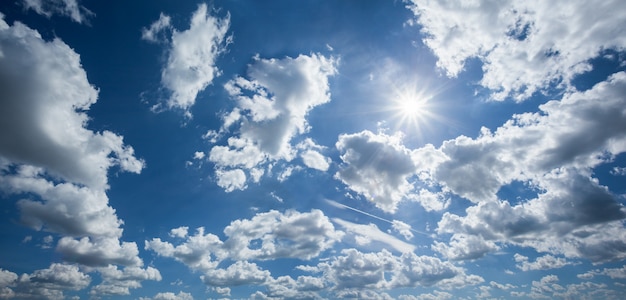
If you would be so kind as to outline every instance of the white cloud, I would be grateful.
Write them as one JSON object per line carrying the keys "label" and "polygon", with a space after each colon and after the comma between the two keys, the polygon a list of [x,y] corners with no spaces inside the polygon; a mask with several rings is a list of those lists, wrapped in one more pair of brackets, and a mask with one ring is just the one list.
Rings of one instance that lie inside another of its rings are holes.
{"label": "white cloud", "polygon": [[167,31],[171,29],[171,17],[162,13],[161,13],[158,20],[153,23],[149,28],[142,28],[142,39],[151,42],[166,42],[168,38],[159,36],[159,34],[163,35]]}
{"label": "white cloud", "polygon": [[24,8],[33,10],[37,13],[49,17],[55,14],[66,16],[78,23],[87,22],[87,18],[93,15],[93,13],[80,4],[80,0],[21,0]]}
{"label": "white cloud", "polygon": [[[231,113],[225,114],[222,132],[237,124],[238,134],[229,138],[226,145],[215,145],[209,152],[209,160],[215,163],[217,170],[237,167],[249,170],[279,160],[291,161],[296,155],[298,149],[292,145],[292,139],[307,132],[310,128],[306,119],[308,112],[315,107],[330,101],[328,78],[336,73],[336,60],[316,54],[302,55],[295,58],[287,57],[283,59],[262,59],[257,57],[248,68],[248,78],[237,77],[227,83],[225,88],[237,105]],[[312,162],[310,153],[307,158],[313,167],[323,168],[324,164],[314,157]]]}
{"label": "white cloud", "polygon": [[182,226],[177,228],[171,229],[169,235],[173,237],[183,238],[187,237],[189,227],[185,226]]}
{"label": "white cloud", "polygon": [[141,282],[146,280],[161,281],[162,278],[159,271],[152,267],[147,267],[145,270],[138,267],[126,267],[120,271],[116,266],[110,265],[106,267],[102,267],[97,269],[102,278],[102,282],[91,289],[90,294],[95,295],[130,295],[130,289],[142,288]]}
{"label": "white cloud", "polygon": [[493,99],[500,100],[510,96],[520,102],[536,92],[545,90],[554,84],[568,86],[575,76],[591,69],[589,59],[603,55],[602,51],[609,49],[622,50],[626,48],[626,39],[622,38],[625,28],[614,25],[626,23],[626,4],[622,1],[609,1],[600,6],[588,1],[502,1],[494,2],[482,0],[465,2],[449,1],[414,1],[409,7],[416,15],[416,22],[420,24],[425,35],[424,42],[438,58],[437,66],[445,70],[448,76],[456,76],[462,71],[467,60],[473,58],[479,58],[483,63],[483,77],[479,83],[494,92]]}
{"label": "white cloud", "polygon": [[239,169],[225,170],[221,170],[219,169],[214,172],[216,172],[217,180],[217,184],[227,192],[231,192],[235,190],[235,189],[242,190],[246,189],[247,185],[246,184],[246,175],[243,170]]}
{"label": "white cloud", "polygon": [[189,110],[196,100],[198,94],[206,88],[220,72],[215,65],[217,57],[223,52],[230,39],[225,37],[230,25],[230,16],[220,19],[210,15],[206,4],[200,4],[192,16],[189,29],[182,31],[175,30],[170,24],[170,17],[163,14],[148,29],[144,28],[142,32],[142,38],[150,42],[161,41],[159,35],[166,31],[172,31],[167,50],[168,59],[161,73],[161,83],[171,94],[166,103],[167,109],[178,108],[183,109],[188,117],[192,116]]}
{"label": "white cloud", "polygon": [[[512,242],[534,247],[539,251],[554,254],[564,254],[568,257],[586,257],[596,262],[626,257],[626,244],[615,240],[621,235],[619,227],[609,222],[624,219],[626,212],[613,193],[591,176],[593,168],[626,150],[626,119],[621,111],[626,104],[626,73],[621,72],[612,75],[607,81],[598,84],[590,90],[565,94],[560,101],[554,100],[540,106],[541,112],[516,115],[493,133],[484,127],[480,136],[474,139],[463,136],[447,141],[438,149],[427,147],[413,151],[415,161],[426,160],[433,156],[445,158],[425,166],[418,166],[420,177],[440,185],[442,190],[462,196],[478,204],[467,209],[467,215],[462,217],[446,212],[439,223],[439,232],[478,235],[488,241]],[[525,182],[530,192],[539,193],[535,199],[523,199],[519,204],[511,205],[509,201],[497,199],[497,192],[504,186],[515,181]],[[614,232],[614,237],[605,232]]]}
{"label": "white cloud", "polygon": [[514,256],[515,261],[517,262],[516,267],[523,271],[538,270],[543,270],[560,268],[570,264],[572,264],[566,260],[562,258],[555,257],[549,254],[536,258],[535,262],[530,262],[527,257],[516,253]]}
{"label": "white cloud", "polygon": [[330,165],[330,159],[324,156],[318,152],[313,150],[308,150],[300,154],[304,164],[308,167],[322,171],[327,171]]}
{"label": "white cloud", "polygon": [[77,291],[85,288],[90,284],[91,280],[90,276],[81,272],[77,266],[64,264],[52,263],[48,269],[35,270],[32,274],[24,274],[18,277],[17,274],[0,269],[0,297],[26,299],[65,299],[63,291],[68,290],[72,290]]}
{"label": "white cloud", "polygon": [[86,73],[82,68],[79,55],[58,38],[51,41],[45,41],[38,32],[18,22],[10,26],[4,20],[0,20],[0,85],[4,86],[0,96],[4,99],[0,113],[0,159],[3,165],[0,175],[0,189],[8,193],[29,195],[28,199],[18,200],[17,205],[21,212],[21,221],[31,228],[62,234],[56,249],[66,261],[95,265],[114,263],[126,265],[142,265],[135,243],[119,242],[122,232],[122,222],[108,204],[106,192],[108,188],[108,172],[114,165],[125,171],[139,173],[144,167],[144,162],[134,156],[133,148],[124,144],[123,137],[110,131],[96,132],[87,129],[89,118],[87,112],[97,99],[98,91],[88,82]]}
{"label": "white cloud", "polygon": [[412,232],[411,231],[411,226],[408,224],[404,222],[397,220],[393,220],[392,223],[392,228],[400,234],[407,240],[411,240],[414,236]]}
{"label": "white cloud", "polygon": [[395,256],[383,249],[381,252],[363,253],[355,249],[344,249],[341,256],[334,257],[331,261],[320,263],[316,266],[299,266],[300,270],[312,272],[321,272],[324,279],[331,285],[333,290],[370,289],[382,290],[396,288],[456,284],[460,286],[482,282],[482,278],[477,277],[467,281],[468,276],[464,271],[448,262],[443,262],[436,257],[418,256],[413,253],[405,253],[400,256]]}
{"label": "white cloud", "polygon": [[592,270],[582,274],[579,274],[578,277],[584,279],[590,279],[596,276],[607,276],[611,278],[612,279],[626,279],[626,265],[621,268],[605,268],[601,270],[600,269]]}
{"label": "white cloud", "polygon": [[210,286],[220,286],[222,287],[227,286],[254,285],[262,284],[271,278],[270,272],[268,271],[259,269],[255,263],[250,263],[246,261],[238,261],[224,269],[216,269],[201,276],[204,283]]}
{"label": "white cloud", "polygon": [[141,266],[144,262],[138,257],[139,252],[135,242],[120,242],[117,238],[107,237],[84,237],[79,239],[75,239],[70,237],[63,237],[58,242],[56,250],[61,254],[64,259],[71,262],[76,262],[88,266],[104,266],[110,264],[117,264],[127,266]]}
{"label": "white cloud", "polygon": [[193,158],[199,160],[203,159],[205,157],[205,153],[200,151],[196,151]]}
{"label": "white cloud", "polygon": [[222,257],[220,250],[222,243],[216,235],[209,233],[204,235],[204,228],[200,227],[193,236],[187,236],[185,242],[177,246],[163,241],[159,238],[155,238],[150,241],[145,241],[145,249],[154,251],[161,256],[173,258],[183,263],[192,269],[207,272],[216,268],[219,261],[216,261],[217,256]]}
{"label": "white cloud", "polygon": [[[235,220],[223,230],[229,238],[223,243],[231,258],[236,259],[272,259],[289,257],[305,259],[310,259],[317,256],[323,251],[327,250],[342,237],[342,233],[336,230],[328,218],[319,210],[314,209],[309,212],[302,213],[290,210],[283,213],[274,210],[264,213],[259,213],[250,220]],[[258,247],[252,247],[251,243],[258,243]]]}
{"label": "white cloud", "polygon": [[189,293],[188,293],[180,291],[176,294],[171,292],[158,293],[151,299],[156,300],[194,300],[193,296]]}
{"label": "white cloud", "polygon": [[487,241],[480,236],[463,234],[454,234],[451,238],[449,244],[436,241],[432,244],[432,249],[442,254],[447,258],[451,260],[461,260],[476,259],[482,257],[487,253],[495,251],[500,248],[492,241]]}
{"label": "white cloud", "polygon": [[79,55],[59,39],[48,42],[43,40],[38,32],[17,22],[11,27],[0,19],[0,66],[3,101],[0,113],[0,156],[15,164],[24,164],[45,168],[45,172],[55,177],[101,189],[107,186],[107,170],[116,164],[126,171],[139,173],[144,165],[142,161],[135,158],[133,148],[124,144],[122,137],[109,131],[97,133],[86,128],[88,118],[86,111],[97,101],[98,91],[87,81],[87,76],[81,65]]}
{"label": "white cloud", "polygon": [[336,145],[337,149],[342,153],[341,158],[343,162],[335,176],[353,190],[363,195],[381,209],[387,212],[395,212],[400,201],[409,197],[409,194],[413,188],[408,178],[414,175],[417,167],[412,158],[411,151],[402,145],[400,136],[390,136],[383,133],[375,134],[369,131],[364,131],[354,134],[341,134]]}

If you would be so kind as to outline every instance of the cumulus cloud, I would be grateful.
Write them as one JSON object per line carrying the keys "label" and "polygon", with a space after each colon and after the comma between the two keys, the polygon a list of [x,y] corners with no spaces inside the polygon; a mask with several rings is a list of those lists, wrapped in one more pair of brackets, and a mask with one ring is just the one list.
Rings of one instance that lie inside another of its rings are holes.
{"label": "cumulus cloud", "polygon": [[31,274],[25,274],[18,276],[14,273],[0,269],[0,296],[8,298],[33,299],[65,299],[63,291],[68,290],[80,290],[85,288],[90,284],[91,280],[90,276],[81,272],[77,266],[64,264],[53,263],[49,268],[45,269],[36,270]]}
{"label": "cumulus cloud", "polygon": [[101,283],[93,287],[90,292],[91,295],[130,295],[130,289],[134,289],[142,287],[141,282],[146,280],[161,281],[162,278],[159,271],[151,266],[144,269],[137,267],[126,267],[120,271],[117,266],[111,265],[105,267],[101,267],[97,269],[102,279]]}
{"label": "cumulus cloud", "polygon": [[238,261],[224,269],[216,269],[201,276],[204,283],[210,286],[229,286],[252,285],[259,285],[264,283],[271,277],[269,271],[259,269],[255,263],[250,263],[246,261]]}
{"label": "cumulus cloud", "polygon": [[400,234],[407,240],[411,240],[414,236],[412,232],[411,231],[411,226],[408,224],[404,222],[397,220],[393,220],[392,223],[392,228]]}
{"label": "cumulus cloud", "polygon": [[123,137],[108,131],[97,133],[86,128],[88,118],[86,111],[97,101],[98,92],[88,81],[85,71],[81,67],[79,55],[59,39],[48,41],[43,40],[38,32],[16,22],[12,27],[0,19],[0,49],[3,54],[0,58],[0,84],[2,88],[3,108],[0,112],[0,153],[2,157],[16,164],[24,164],[45,168],[45,172],[55,177],[101,189],[107,185],[107,170],[111,167],[117,165],[126,171],[139,173],[144,165],[142,161],[135,158],[133,148],[123,144]]}
{"label": "cumulus cloud", "polygon": [[448,262],[444,262],[435,257],[423,256],[418,256],[413,253],[404,253],[400,256],[396,256],[385,250],[379,252],[363,253],[355,249],[343,249],[340,256],[334,257],[331,261],[320,263],[316,266],[299,266],[300,270],[314,272],[321,272],[325,281],[336,290],[367,289],[385,290],[395,288],[424,286],[445,285],[454,282],[463,285],[481,283],[483,278],[478,279],[466,280],[467,276],[464,271]]}
{"label": "cumulus cloud", "polygon": [[[227,145],[216,145],[211,148],[208,157],[211,162],[215,163],[218,179],[223,174],[230,174],[220,170],[237,168],[249,171],[265,167],[268,163],[281,160],[290,161],[297,155],[298,150],[302,150],[303,160],[308,167],[327,170],[328,160],[310,146],[306,147],[293,147],[292,139],[307,132],[310,128],[306,119],[308,112],[315,107],[330,101],[328,77],[335,74],[337,61],[333,58],[327,58],[318,54],[302,55],[295,58],[288,57],[281,59],[263,59],[256,57],[248,69],[248,78],[237,77],[226,83],[225,88],[237,105],[233,111],[224,115],[221,132],[236,130],[236,134],[227,139]],[[229,188],[228,184],[221,187]],[[246,185],[239,185],[242,189]]]}
{"label": "cumulus cloud", "polygon": [[0,160],[4,166],[0,172],[0,188],[5,192],[27,196],[17,202],[23,223],[31,228],[57,233],[63,236],[58,242],[57,250],[67,261],[93,265],[113,263],[127,265],[138,265],[142,264],[135,243],[120,242],[122,222],[108,204],[106,192],[108,188],[108,171],[115,166],[124,171],[139,173],[144,167],[144,162],[134,156],[133,148],[124,144],[123,137],[110,131],[95,132],[88,129],[88,109],[97,101],[98,91],[87,81],[87,76],[81,65],[79,55],[60,39],[45,41],[38,32],[18,22],[10,26],[4,20],[0,20],[0,80],[2,104],[0,111]]}
{"label": "cumulus cloud", "polygon": [[538,270],[543,270],[560,268],[565,266],[571,264],[571,263],[562,258],[556,257],[548,254],[540,257],[537,257],[535,261],[531,262],[527,257],[516,253],[514,256],[515,261],[517,262],[516,267],[523,271]]}
{"label": "cumulus cloud", "polygon": [[[621,112],[626,102],[626,74],[620,71],[587,91],[566,93],[561,100],[550,101],[540,106],[540,112],[516,115],[494,132],[484,128],[478,138],[460,137],[445,141],[439,149],[429,146],[414,151],[414,161],[420,161],[436,157],[435,163],[417,167],[421,179],[438,184],[443,190],[456,194],[477,204],[466,209],[466,217],[446,212],[439,223],[438,232],[456,234],[452,244],[458,244],[457,250],[439,245],[437,249],[456,257],[468,249],[477,249],[476,256],[489,248],[494,249],[493,245],[486,245],[482,241],[503,241],[524,244],[554,254],[565,254],[569,257],[586,257],[594,261],[618,259],[626,255],[623,243],[604,233],[609,231],[621,236],[619,225],[609,223],[626,218],[626,212],[613,193],[591,176],[593,168],[626,151],[626,119]],[[497,193],[502,187],[515,181],[524,182],[530,191],[539,194],[535,199],[523,199],[522,203],[513,205],[507,200],[498,199]],[[479,243],[472,246],[458,243],[461,234],[475,235],[481,237],[463,240]]]}
{"label": "cumulus cloud", "polygon": [[144,262],[138,257],[139,252],[135,242],[120,242],[118,238],[104,237],[85,237],[78,239],[70,237],[63,237],[58,241],[56,250],[60,253],[65,260],[82,264],[88,266],[104,266],[110,264],[117,264],[127,266],[141,266]]}
{"label": "cumulus cloud", "polygon": [[603,55],[603,50],[612,49],[620,51],[625,49],[624,27],[614,25],[626,23],[626,14],[614,12],[625,12],[626,6],[622,1],[610,1],[598,6],[587,1],[494,1],[414,1],[408,6],[416,16],[415,22],[420,25],[425,36],[423,41],[434,53],[438,59],[437,65],[453,78],[462,72],[465,64],[471,57],[482,60],[483,76],[479,84],[493,91],[492,99],[499,100],[511,97],[518,101],[526,99],[538,91],[543,91],[552,86],[569,87],[574,77],[591,69],[590,59]]}
{"label": "cumulus cloud", "polygon": [[283,213],[271,209],[271,211],[257,214],[251,219],[235,220],[223,230],[227,238],[223,243],[216,235],[210,233],[204,234],[204,228],[198,228],[196,234],[192,236],[188,236],[184,242],[176,246],[159,238],[155,238],[150,241],[146,241],[146,249],[152,250],[161,256],[175,258],[191,268],[205,272],[215,269],[219,263],[225,259],[230,259],[240,261],[256,259],[261,260],[284,258],[291,258],[310,259],[318,256],[322,252],[328,249],[343,236],[342,232],[336,230],[328,218],[319,210],[302,213],[290,210]]}
{"label": "cumulus cloud", "polygon": [[[215,63],[217,58],[225,49],[230,40],[226,35],[230,25],[230,15],[221,19],[210,15],[206,4],[200,4],[197,9],[192,15],[189,29],[182,31],[178,31],[170,25],[170,17],[161,13],[160,17],[148,28],[144,28],[142,32],[142,39],[152,42],[162,41],[167,43],[167,61],[161,72],[161,83],[171,94],[165,104],[168,109],[177,108],[184,110],[187,116],[191,116],[189,110],[196,100],[199,93],[207,87],[220,72]],[[171,30],[171,38],[166,36]]]}
{"label": "cumulus cloud", "polygon": [[204,234],[204,228],[201,227],[196,230],[196,234],[192,236],[187,236],[185,242],[177,246],[163,241],[159,238],[155,238],[150,241],[145,241],[145,249],[154,251],[160,256],[173,258],[183,263],[192,269],[207,272],[217,267],[218,262],[216,256],[222,257],[220,250],[222,243],[216,235],[210,233]]}
{"label": "cumulus cloud", "polygon": [[354,134],[341,134],[336,144],[337,149],[342,153],[341,158],[343,162],[335,176],[348,186],[352,190],[361,194],[371,201],[379,208],[387,212],[395,212],[400,201],[408,197],[413,188],[408,180],[416,171],[417,167],[412,158],[411,151],[402,144],[399,136],[390,136],[383,133],[375,134],[369,131],[364,131]]}
{"label": "cumulus cloud", "polygon": [[[342,233],[336,230],[328,218],[319,210],[314,209],[309,212],[302,213],[290,210],[283,213],[274,210],[264,213],[259,213],[250,220],[235,220],[223,230],[228,237],[224,244],[231,257],[239,259],[271,259],[289,257],[305,259],[310,259],[317,256],[323,251],[328,249],[342,237]],[[257,250],[251,247],[252,241],[258,241],[260,245]]]}
{"label": "cumulus cloud", "polygon": [[[193,296],[189,293],[188,293],[180,291],[176,294],[172,292],[166,292],[158,293],[151,299],[154,300],[194,300]],[[141,298],[140,296],[140,300],[150,300],[150,298]]]}
{"label": "cumulus cloud", "polygon": [[22,4],[25,9],[33,9],[36,13],[49,17],[56,14],[70,18],[75,22],[80,23],[87,22],[87,19],[94,14],[93,13],[80,4],[81,0],[22,0]]}

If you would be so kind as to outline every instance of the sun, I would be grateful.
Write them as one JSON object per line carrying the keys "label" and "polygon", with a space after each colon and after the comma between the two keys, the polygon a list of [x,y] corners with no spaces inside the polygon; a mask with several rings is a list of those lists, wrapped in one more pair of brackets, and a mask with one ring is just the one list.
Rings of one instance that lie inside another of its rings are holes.
{"label": "sun", "polygon": [[414,129],[423,126],[427,119],[432,115],[431,106],[429,102],[431,97],[413,89],[400,89],[395,92],[390,104],[389,108],[393,113],[393,118],[398,126],[405,130],[413,128]]}

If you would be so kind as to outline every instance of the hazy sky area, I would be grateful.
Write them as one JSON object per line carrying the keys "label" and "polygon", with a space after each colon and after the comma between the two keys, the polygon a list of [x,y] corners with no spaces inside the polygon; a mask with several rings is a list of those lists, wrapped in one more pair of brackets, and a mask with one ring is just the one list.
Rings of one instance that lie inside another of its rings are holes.
{"label": "hazy sky area", "polygon": [[378,0],[184,1],[8,0],[0,2],[0,299],[135,299],[139,300],[240,299],[622,299],[626,289],[626,0],[537,0]]}

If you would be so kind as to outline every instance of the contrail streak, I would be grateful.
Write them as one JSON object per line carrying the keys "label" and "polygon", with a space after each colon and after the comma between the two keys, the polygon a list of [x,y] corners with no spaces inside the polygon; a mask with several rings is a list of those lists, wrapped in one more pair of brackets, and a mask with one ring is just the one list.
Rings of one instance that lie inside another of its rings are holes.
{"label": "contrail streak", "polygon": [[[327,199],[325,199],[329,204],[335,207],[344,209],[348,209],[362,214],[378,220],[386,222],[391,224],[395,223],[393,221],[380,217],[369,213],[340,203],[333,200]],[[416,233],[430,237],[431,235],[427,233],[416,230],[409,226],[409,230]]]}

